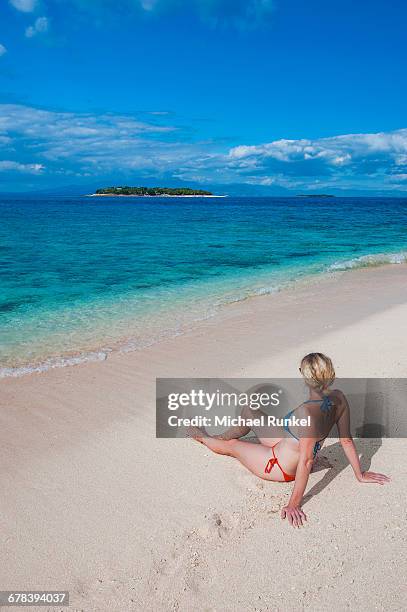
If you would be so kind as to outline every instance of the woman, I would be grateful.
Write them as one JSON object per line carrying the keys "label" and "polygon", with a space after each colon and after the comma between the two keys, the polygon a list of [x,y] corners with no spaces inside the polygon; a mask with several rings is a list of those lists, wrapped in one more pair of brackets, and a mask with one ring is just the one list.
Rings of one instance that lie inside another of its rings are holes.
{"label": "woman", "polygon": [[[300,370],[309,391],[309,399],[286,416],[298,419],[310,417],[311,427],[307,429],[306,437],[302,436],[299,428],[289,424],[289,418],[284,428],[288,434],[284,437],[264,437],[264,431],[260,432],[253,428],[261,444],[254,444],[239,439],[248,433],[252,427],[245,426],[232,428],[220,436],[209,436],[201,430],[195,429],[193,437],[214,452],[236,458],[255,475],[269,481],[287,482],[296,480],[288,505],[282,509],[281,518],[287,518],[292,526],[299,527],[307,517],[301,509],[301,503],[315,458],[325,439],[336,423],[342,447],[358,481],[362,483],[375,483],[383,485],[390,480],[386,475],[372,472],[362,472],[358,455],[350,431],[350,417],[349,406],[345,396],[341,391],[329,389],[335,380],[335,373],[331,359],[320,353],[311,353],[302,358]],[[244,407],[242,415],[246,420],[261,417],[260,411]]]}

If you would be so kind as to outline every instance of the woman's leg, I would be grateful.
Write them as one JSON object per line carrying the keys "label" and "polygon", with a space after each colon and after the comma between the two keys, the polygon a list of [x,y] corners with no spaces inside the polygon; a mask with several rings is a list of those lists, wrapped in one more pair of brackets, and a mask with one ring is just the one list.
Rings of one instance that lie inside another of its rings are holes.
{"label": "woman's leg", "polygon": [[262,479],[280,482],[284,481],[284,477],[279,466],[275,464],[271,469],[270,473],[266,474],[265,469],[269,461],[273,456],[270,448],[264,445],[242,441],[237,439],[225,440],[207,436],[201,430],[195,431],[193,437],[215,453],[230,456],[235,458],[251,472]]}
{"label": "woman's leg", "polygon": [[[234,439],[238,439],[245,436],[253,429],[249,426],[242,425],[240,426],[235,426],[231,427],[227,430],[221,434],[212,436],[213,438],[221,440],[228,441]],[[249,415],[250,409],[246,406],[242,409],[241,416],[244,418],[250,418]]]}
{"label": "woman's leg", "polygon": [[[227,441],[240,438],[245,436],[252,430],[263,446],[271,447],[278,443],[282,438],[282,436],[278,436],[270,437],[270,434],[274,431],[268,426],[260,427],[255,426],[251,427],[242,425],[229,428],[229,429],[222,434],[214,436],[212,437],[215,439]],[[263,417],[265,423],[267,421],[267,415],[263,412],[259,410],[252,410],[246,405],[241,412],[241,416],[245,419],[258,419]]]}

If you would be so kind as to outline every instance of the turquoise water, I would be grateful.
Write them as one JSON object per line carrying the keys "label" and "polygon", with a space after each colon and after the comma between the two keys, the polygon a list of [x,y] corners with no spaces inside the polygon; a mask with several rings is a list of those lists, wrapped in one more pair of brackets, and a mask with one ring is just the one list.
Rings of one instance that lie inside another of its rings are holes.
{"label": "turquoise water", "polygon": [[290,282],[311,275],[360,266],[405,261],[407,254],[407,199],[334,198],[330,199],[289,198],[159,199],[78,198],[6,199],[0,200],[0,373],[7,375],[89,359],[103,359],[110,350],[132,350],[184,330],[196,321],[212,315],[224,304],[257,294],[275,291]]}

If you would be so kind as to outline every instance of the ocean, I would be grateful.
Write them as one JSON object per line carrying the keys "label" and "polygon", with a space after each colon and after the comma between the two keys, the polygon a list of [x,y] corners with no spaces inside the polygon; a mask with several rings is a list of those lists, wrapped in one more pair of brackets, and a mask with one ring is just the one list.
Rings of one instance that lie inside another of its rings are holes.
{"label": "ocean", "polygon": [[91,360],[105,359],[111,351],[131,351],[183,332],[197,322],[213,315],[229,303],[276,291],[296,281],[322,274],[333,274],[345,269],[407,262],[407,199],[367,198],[238,198],[205,199],[160,198],[15,197],[0,199],[0,376],[16,375]]}

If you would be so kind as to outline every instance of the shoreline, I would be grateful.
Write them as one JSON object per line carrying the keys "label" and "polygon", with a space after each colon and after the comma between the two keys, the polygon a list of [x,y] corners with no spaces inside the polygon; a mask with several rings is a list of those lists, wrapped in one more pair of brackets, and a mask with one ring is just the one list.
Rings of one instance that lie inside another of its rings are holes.
{"label": "shoreline", "polygon": [[[189,439],[155,439],[155,377],[298,377],[298,361],[307,352],[319,349],[332,357],[338,377],[405,377],[407,358],[407,264],[350,271],[324,281],[229,305],[219,316],[203,322],[187,333],[133,353],[111,355],[110,359],[0,381],[0,485],[7,493],[2,503],[3,543],[0,559],[3,584],[31,590],[42,584],[69,589],[72,607],[94,611],[142,609],[166,610],[217,609],[224,598],[224,583],[229,585],[241,610],[270,609],[257,601],[272,602],[273,609],[298,609],[299,602],[308,609],[334,607],[339,596],[345,609],[357,606],[361,609],[402,609],[403,600],[398,584],[406,563],[403,556],[405,519],[401,500],[406,491],[405,439],[357,440],[364,467],[394,475],[394,481],[386,487],[364,486],[356,482],[337,442],[330,438],[321,452],[321,462],[311,475],[306,504],[308,526],[297,532],[279,518],[280,509],[287,503],[293,485],[260,481],[231,459],[213,455]],[[377,557],[377,544],[371,533],[381,533],[381,555]],[[367,570],[372,578],[366,591],[360,592],[359,583],[367,580]],[[247,564],[258,569],[248,579]],[[307,552],[305,556],[296,554],[298,546]],[[270,566],[275,579],[269,580]],[[383,580],[374,582],[379,572]]]}
{"label": "shoreline", "polygon": [[0,364],[0,380],[43,373],[55,369],[75,367],[89,363],[111,360],[115,355],[138,353],[179,337],[187,336],[195,330],[206,324],[216,324],[219,318],[226,317],[241,305],[254,300],[266,300],[270,298],[278,299],[278,295],[283,299],[293,294],[301,298],[301,292],[322,289],[326,284],[331,285],[341,281],[342,277],[351,278],[353,274],[360,272],[367,273],[388,268],[398,267],[407,269],[407,263],[387,263],[374,266],[350,268],[338,266],[326,271],[308,275],[295,280],[291,280],[276,289],[261,293],[254,292],[249,295],[220,303],[210,312],[179,327],[162,329],[156,338],[147,338],[137,346],[132,336],[124,336],[109,344],[102,340],[98,343],[82,349],[69,351],[63,354],[48,355],[33,361],[22,361],[14,365],[6,364]]}

